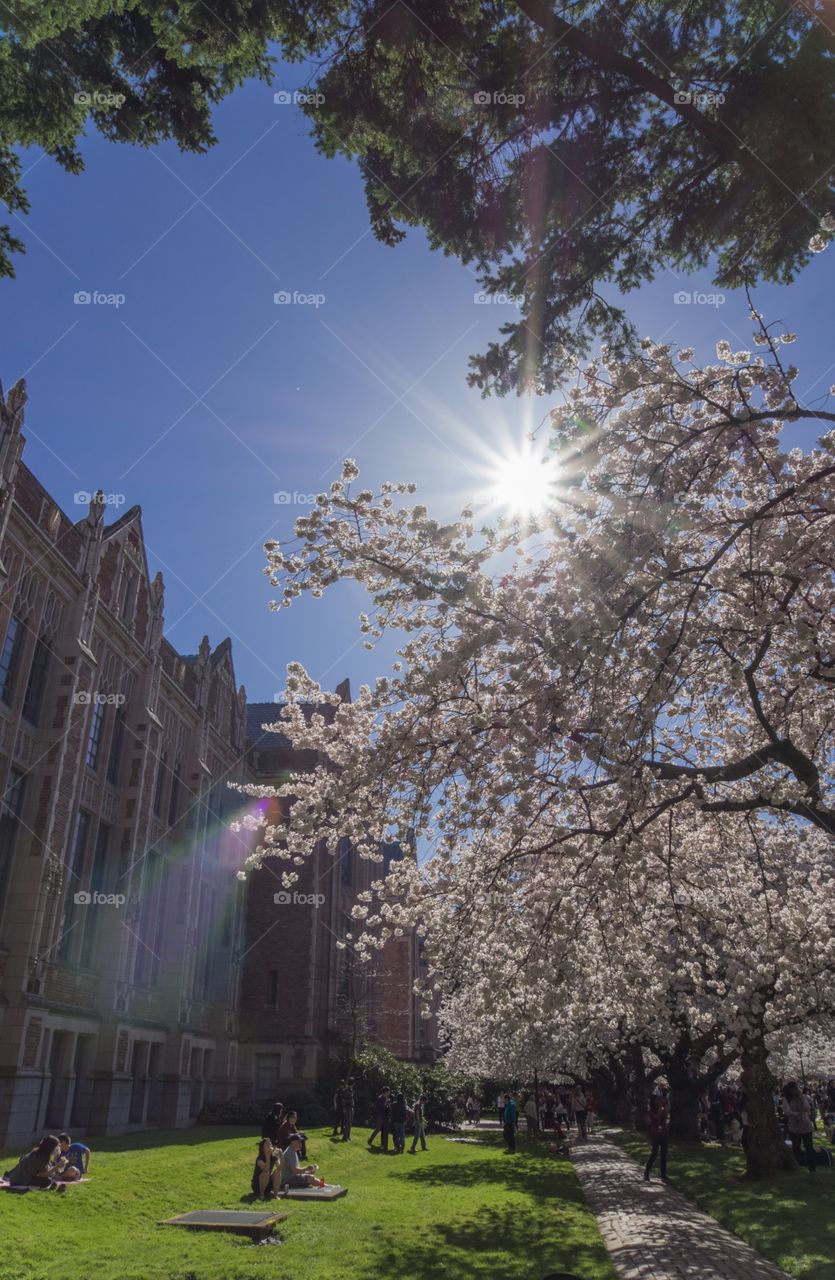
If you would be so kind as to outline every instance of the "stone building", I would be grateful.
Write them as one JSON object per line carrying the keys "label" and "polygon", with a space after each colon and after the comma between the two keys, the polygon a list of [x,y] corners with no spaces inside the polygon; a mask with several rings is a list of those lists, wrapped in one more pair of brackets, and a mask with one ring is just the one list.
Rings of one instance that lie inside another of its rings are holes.
{"label": "stone building", "polygon": [[[212,649],[205,637],[194,655],[181,655],[163,638],[164,588],[161,576],[149,577],[139,506],[108,520],[110,502],[100,493],[79,508],[75,522],[60,509],[22,460],[25,389],[19,384],[0,400],[0,1146],[18,1148],[46,1129],[101,1135],[149,1125],[182,1126],[192,1122],[206,1100],[267,1096],[280,1082],[311,1082],[344,1029],[345,961],[335,943],[368,870],[316,850],[296,891],[323,895],[322,907],[273,900],[268,867],[248,886],[236,879],[251,837],[232,833],[227,823],[246,803],[227,783],[275,779],[278,769],[305,765],[279,734],[265,735],[259,725],[275,717],[275,704],[248,705],[236,683],[229,639]],[[391,1021],[407,1006],[401,1025],[413,1023],[412,973],[404,953],[388,985],[366,996]],[[419,1042],[408,1033],[389,1046],[404,1056],[418,1056]]]}

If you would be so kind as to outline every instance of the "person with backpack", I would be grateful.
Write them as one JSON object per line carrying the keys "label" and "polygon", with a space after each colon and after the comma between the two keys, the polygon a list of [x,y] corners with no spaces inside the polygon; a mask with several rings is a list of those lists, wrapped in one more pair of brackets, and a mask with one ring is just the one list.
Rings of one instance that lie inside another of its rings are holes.
{"label": "person with backpack", "polygon": [[667,1182],[667,1166],[669,1123],[669,1106],[666,1096],[662,1093],[652,1094],[649,1105],[648,1128],[651,1145],[651,1152],[644,1170],[644,1180],[648,1182],[656,1157],[660,1157],[660,1176],[662,1182]]}

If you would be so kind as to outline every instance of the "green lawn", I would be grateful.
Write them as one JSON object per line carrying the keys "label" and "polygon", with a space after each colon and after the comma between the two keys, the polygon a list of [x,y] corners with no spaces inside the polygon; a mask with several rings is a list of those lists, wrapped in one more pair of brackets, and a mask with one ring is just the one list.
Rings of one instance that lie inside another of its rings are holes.
{"label": "green lawn", "polygon": [[[94,1142],[90,1182],[59,1195],[50,1192],[0,1193],[0,1280],[51,1280],[66,1273],[82,1280],[243,1280],[265,1276],[287,1280],[459,1280],[539,1280],[550,1271],[572,1271],[583,1280],[615,1280],[606,1251],[569,1163],[540,1152],[504,1156],[498,1134],[482,1134],[485,1146],[458,1145],[433,1136],[428,1152],[398,1156],[368,1152],[366,1131],[358,1130],[352,1144],[331,1141],[326,1130],[309,1131],[309,1154],[329,1181],[349,1186],[348,1197],[328,1204],[279,1202],[290,1215],[280,1229],[285,1244],[254,1246],[242,1237],[156,1225],[162,1219],[195,1208],[249,1208],[249,1184],[257,1140],[238,1128],[207,1127],[185,1131],[149,1132]],[[0,1156],[0,1170],[13,1162]]]}
{"label": "green lawn", "polygon": [[[713,1144],[670,1143],[669,1182],[707,1212],[798,1280],[835,1280],[835,1168],[819,1168],[813,1177],[803,1168],[794,1173],[750,1182],[744,1179],[744,1158],[740,1150]],[[607,1135],[637,1159],[645,1160],[648,1150],[646,1137],[633,1131],[607,1131]],[[821,1131],[815,1136],[816,1145],[825,1145]]]}

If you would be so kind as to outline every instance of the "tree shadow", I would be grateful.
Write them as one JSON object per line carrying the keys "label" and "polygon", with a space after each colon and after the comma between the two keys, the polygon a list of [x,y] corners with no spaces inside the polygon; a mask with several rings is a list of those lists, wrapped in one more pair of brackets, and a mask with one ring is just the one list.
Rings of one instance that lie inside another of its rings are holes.
{"label": "tree shadow", "polygon": [[532,1159],[517,1162],[509,1155],[506,1160],[498,1154],[495,1161],[480,1161],[452,1167],[446,1164],[415,1167],[411,1165],[403,1172],[404,1179],[417,1187],[447,1186],[453,1184],[459,1187],[492,1189],[497,1192],[518,1192],[538,1201],[552,1201],[559,1188],[560,1177],[572,1176],[567,1163]]}
{"label": "tree shadow", "polygon": [[[567,1272],[578,1280],[608,1280],[612,1273],[604,1245],[572,1242],[570,1226],[556,1214],[543,1214],[541,1209],[498,1208],[484,1207],[464,1220],[435,1225],[423,1229],[418,1241],[376,1240],[370,1249],[365,1271],[357,1272],[358,1280],[379,1280],[380,1276],[407,1275],[413,1280],[437,1280],[439,1272],[469,1280],[539,1280],[555,1272]],[[571,1208],[576,1212],[583,1212],[575,1203]]]}

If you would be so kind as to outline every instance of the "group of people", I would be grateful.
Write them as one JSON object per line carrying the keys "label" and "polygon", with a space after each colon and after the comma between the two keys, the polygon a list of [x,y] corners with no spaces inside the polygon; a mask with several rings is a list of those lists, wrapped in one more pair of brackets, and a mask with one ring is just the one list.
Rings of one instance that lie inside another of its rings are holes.
{"label": "group of people", "polygon": [[325,1180],[318,1176],[318,1166],[313,1163],[302,1164],[307,1158],[306,1135],[297,1129],[297,1112],[285,1108],[281,1102],[275,1102],[264,1120],[251,1181],[253,1195],[260,1200],[278,1197],[284,1189],[296,1188],[325,1187]]}
{"label": "group of people", "polygon": [[552,1132],[558,1142],[566,1142],[571,1127],[576,1125],[577,1139],[583,1143],[587,1140],[595,1110],[593,1095],[579,1084],[573,1087],[543,1087],[539,1092],[539,1098],[533,1093],[505,1092],[498,1097],[497,1111],[507,1150],[513,1154],[516,1150],[516,1136],[521,1115],[525,1118],[527,1132],[535,1138]]}
{"label": "group of people", "polygon": [[17,1164],[3,1175],[10,1187],[33,1187],[65,1192],[67,1183],[78,1181],[86,1175],[90,1161],[90,1149],[84,1144],[72,1141],[68,1133],[46,1136],[19,1160]]}
{"label": "group of people", "polygon": [[388,1151],[388,1141],[391,1136],[395,1155],[405,1153],[407,1127],[412,1127],[413,1137],[410,1153],[415,1154],[419,1142],[423,1151],[427,1150],[425,1131],[425,1096],[421,1095],[409,1106],[404,1095],[385,1086],[376,1098],[374,1110],[375,1127],[368,1139],[368,1146],[372,1147],[375,1139],[379,1134],[381,1151]]}

